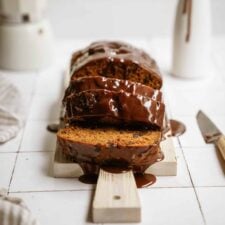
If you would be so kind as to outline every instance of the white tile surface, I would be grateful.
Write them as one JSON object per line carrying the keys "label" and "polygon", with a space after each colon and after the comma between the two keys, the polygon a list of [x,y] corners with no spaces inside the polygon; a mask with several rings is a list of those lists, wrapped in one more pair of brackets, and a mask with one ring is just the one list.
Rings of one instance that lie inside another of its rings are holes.
{"label": "white tile surface", "polygon": [[77,178],[71,179],[67,179],[53,178],[51,174],[52,156],[52,152],[33,152],[31,153],[19,153],[17,162],[12,182],[10,190],[11,192],[30,191],[40,191],[63,190],[83,190],[92,189],[94,185],[87,185],[79,182]]}
{"label": "white tile surface", "polygon": [[69,192],[51,192],[29,193],[23,193],[11,194],[12,196],[16,196],[24,199],[29,208],[41,224],[46,225],[65,225],[74,224],[79,225],[90,224],[89,213],[89,206],[91,202],[91,191],[71,191]]}
{"label": "white tile surface", "polygon": [[223,60],[225,57],[225,42],[223,38],[222,38],[218,40],[216,40],[218,41],[214,43],[214,48],[212,52],[212,57],[214,62],[217,67],[218,71],[222,76],[224,81],[225,81],[225,66]]}
{"label": "white tile surface", "polygon": [[176,118],[178,116],[195,116],[198,110],[198,106],[197,108],[196,105],[192,104],[194,103],[188,99],[184,94],[184,92],[180,92],[176,90],[172,89],[170,91],[167,87],[166,89],[167,97],[168,97],[171,111],[172,112],[172,116]]}
{"label": "white tile surface", "polygon": [[204,99],[203,98],[200,108],[201,106],[201,109],[209,114],[210,113],[214,115],[221,116],[225,115],[225,104],[223,104],[225,101],[225,93],[223,88],[223,90],[219,89],[217,90],[215,89],[211,91],[215,92],[212,94],[214,95],[208,94],[210,93],[205,94]]}
{"label": "white tile surface", "polygon": [[184,153],[188,164],[189,170],[195,186],[224,186],[225,188],[225,169],[224,162],[221,157],[217,149],[213,147],[209,148],[183,148]]}
{"label": "white tile surface", "polygon": [[213,114],[209,114],[210,118],[217,126],[221,132],[225,134],[225,117],[224,115],[220,116],[216,116]]}
{"label": "white tile surface", "polygon": [[5,152],[3,153],[15,152],[19,151],[20,144],[22,140],[20,139],[22,139],[24,130],[22,129],[16,137],[5,143],[1,144],[0,145],[0,153]]}
{"label": "white tile surface", "polygon": [[151,224],[158,225],[163,225],[165,224],[170,225],[190,224],[195,225],[199,225],[203,224],[203,222],[200,211],[194,192],[192,188],[170,188],[166,189],[147,189],[139,190],[142,206],[142,214],[143,218],[141,224],[147,225]]}
{"label": "white tile surface", "polygon": [[186,131],[183,135],[179,137],[180,142],[182,147],[209,147],[213,145],[211,144],[206,144],[203,138],[197,123],[197,121],[195,117],[196,116],[192,117],[177,116],[175,118],[183,122],[186,126]]}
{"label": "white tile surface", "polygon": [[65,75],[65,69],[58,65],[58,66],[53,65],[45,70],[45,71],[38,73],[37,78],[37,89],[35,93],[38,94],[54,95],[59,98],[61,97],[61,95],[64,91],[64,82],[63,78]]}
{"label": "white tile surface", "polygon": [[215,187],[207,188],[203,187],[205,188],[197,188],[197,191],[199,198],[206,222],[207,225],[224,225],[225,223],[225,213],[222,212],[224,212],[225,204],[225,188],[223,188]]}
{"label": "white tile surface", "polygon": [[[195,116],[198,110],[201,109],[206,111],[209,113],[213,113],[217,115],[223,115],[225,110],[221,102],[224,102],[225,96],[223,81],[221,74],[217,73],[213,70],[211,76],[201,79],[191,80],[179,78],[174,77],[167,73],[164,73],[164,87],[168,96],[170,106],[173,116]],[[219,110],[214,110],[217,108]]]}
{"label": "white tile surface", "polygon": [[34,72],[20,72],[12,71],[4,70],[6,71],[1,70],[0,73],[0,77],[3,76],[14,83],[19,89],[23,94],[27,94],[28,95],[34,92],[35,90],[36,84],[36,80],[37,74]]}
{"label": "white tile surface", "polygon": [[192,185],[187,168],[182,154],[182,150],[180,148],[176,148],[177,162],[177,176],[159,176],[157,177],[157,181],[154,185],[149,187],[150,189],[156,187],[192,187]]}
{"label": "white tile surface", "polygon": [[180,146],[179,138],[177,137],[172,137],[174,146],[175,148],[179,148]]}
{"label": "white tile surface", "polygon": [[38,95],[38,94],[34,96],[32,100],[30,113],[28,119],[31,120],[57,120],[59,117],[60,109],[61,105],[61,101],[59,98],[59,96],[55,95],[44,94],[40,95]]}
{"label": "white tile surface", "polygon": [[223,86],[222,81],[223,83],[222,75],[219,73],[215,63],[212,62],[211,67],[209,68],[211,73],[205,77],[193,79],[190,79],[179,77],[174,76],[170,73],[166,71],[163,73],[164,83],[165,86],[174,90],[181,92],[185,92],[190,93],[188,94],[193,97],[192,92],[200,91],[199,92],[200,97],[202,95],[201,91],[208,91],[214,89],[214,90],[223,89]]}
{"label": "white tile surface", "polygon": [[56,141],[56,134],[51,132],[47,131],[47,125],[52,123],[59,122],[57,121],[28,121],[26,125],[20,149],[20,151],[55,151]]}
{"label": "white tile surface", "polygon": [[0,188],[3,188],[8,189],[12,173],[16,158],[16,153],[10,153],[6,154],[2,153],[1,155],[0,153]]}
{"label": "white tile surface", "polygon": [[141,201],[142,206],[142,220],[141,224],[144,225],[154,224],[155,225],[178,225],[183,224],[202,225],[204,224],[199,207],[195,194],[192,188],[167,188],[169,189],[161,188],[156,189],[139,189],[139,193]]}

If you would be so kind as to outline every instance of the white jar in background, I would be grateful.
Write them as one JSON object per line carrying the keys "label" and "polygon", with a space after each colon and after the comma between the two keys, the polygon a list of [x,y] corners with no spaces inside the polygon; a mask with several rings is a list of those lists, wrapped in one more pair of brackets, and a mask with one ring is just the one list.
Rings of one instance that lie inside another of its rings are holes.
{"label": "white jar in background", "polygon": [[47,0],[0,0],[0,69],[21,70],[34,70],[41,69],[50,65],[54,58],[54,41],[52,32],[50,24],[45,17],[45,15]]}
{"label": "white jar in background", "polygon": [[194,78],[203,77],[209,75],[211,68],[210,54],[211,44],[211,15],[210,0],[179,0],[176,17],[174,32],[173,49],[173,53],[172,74],[178,77],[189,78]]}

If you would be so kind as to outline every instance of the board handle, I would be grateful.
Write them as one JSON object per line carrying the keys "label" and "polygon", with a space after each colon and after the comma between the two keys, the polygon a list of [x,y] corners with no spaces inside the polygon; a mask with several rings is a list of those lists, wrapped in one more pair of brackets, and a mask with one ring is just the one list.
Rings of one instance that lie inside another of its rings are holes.
{"label": "board handle", "polygon": [[107,172],[101,169],[100,171],[96,188],[92,207],[93,221],[96,223],[119,223],[140,222],[141,218],[141,209],[140,202],[135,181],[132,170],[124,173],[115,174]]}
{"label": "board handle", "polygon": [[218,148],[224,160],[225,160],[225,136],[223,135],[221,135],[218,140],[217,139],[216,145]]}

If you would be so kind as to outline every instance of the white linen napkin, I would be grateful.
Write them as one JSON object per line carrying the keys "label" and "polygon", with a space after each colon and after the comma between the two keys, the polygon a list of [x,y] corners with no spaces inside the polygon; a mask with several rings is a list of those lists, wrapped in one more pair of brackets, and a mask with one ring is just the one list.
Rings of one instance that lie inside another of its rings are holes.
{"label": "white linen napkin", "polygon": [[4,190],[0,190],[0,224],[3,225],[38,225],[38,223],[26,206],[23,200],[19,198],[15,197],[11,197],[7,196],[6,195]]}
{"label": "white linen napkin", "polygon": [[17,87],[13,83],[2,76],[0,78],[0,143],[2,143],[6,142],[16,136],[23,125],[25,116],[25,108],[22,94],[21,93]]}

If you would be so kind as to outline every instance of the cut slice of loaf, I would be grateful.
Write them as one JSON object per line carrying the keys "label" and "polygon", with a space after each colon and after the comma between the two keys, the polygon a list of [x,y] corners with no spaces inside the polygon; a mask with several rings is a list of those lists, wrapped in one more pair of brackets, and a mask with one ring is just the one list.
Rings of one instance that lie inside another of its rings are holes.
{"label": "cut slice of loaf", "polygon": [[68,157],[81,165],[85,173],[92,173],[98,171],[100,166],[115,166],[131,168],[136,172],[142,172],[152,164],[163,159],[163,155],[160,150],[159,144],[161,140],[161,132],[137,130],[122,130],[108,127],[102,128],[92,128],[77,126],[71,126],[60,130],[57,134],[57,143],[60,150]]}
{"label": "cut slice of loaf", "polygon": [[155,89],[160,89],[162,85],[162,80],[160,72],[158,67],[156,63],[147,53],[128,44],[121,42],[117,42],[104,41],[92,43],[91,45],[84,49],[74,53],[71,62],[71,79],[73,80],[79,77],[90,76],[101,76],[128,80],[141,83],[151,87]]}
{"label": "cut slice of loaf", "polygon": [[74,121],[85,120],[90,120],[98,122],[104,121],[104,123],[113,123],[117,124],[136,125],[141,125],[145,126],[154,130],[158,130],[162,129],[163,124],[164,112],[165,107],[163,103],[159,102],[147,97],[139,95],[135,95],[125,92],[120,92],[110,91],[102,89],[83,91],[77,94],[74,94],[66,98],[65,107],[66,105],[66,114],[67,120],[70,124]]}
{"label": "cut slice of loaf", "polygon": [[103,89],[111,91],[120,92],[126,92],[130,93],[134,95],[140,95],[151,98],[156,101],[161,101],[162,99],[162,92],[158,90],[154,90],[154,89],[148,86],[144,85],[140,83],[134,82],[128,80],[124,80],[113,78],[108,78],[100,76],[93,76],[89,77],[88,76],[79,78],[76,79],[71,81],[68,88],[66,89],[64,98],[63,102],[65,102],[67,98],[68,97],[73,94],[76,94],[83,91],[92,90],[96,90]]}

